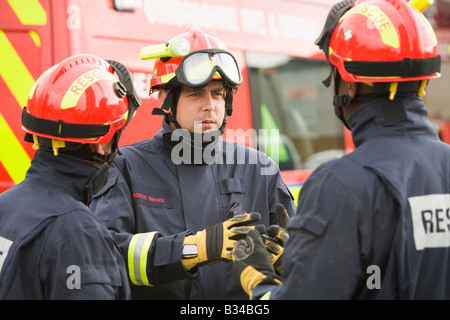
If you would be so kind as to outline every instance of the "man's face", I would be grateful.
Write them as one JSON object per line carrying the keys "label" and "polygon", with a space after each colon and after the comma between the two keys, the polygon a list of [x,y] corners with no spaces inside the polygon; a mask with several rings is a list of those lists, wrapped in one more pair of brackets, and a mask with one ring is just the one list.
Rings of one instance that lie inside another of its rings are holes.
{"label": "man's face", "polygon": [[225,111],[225,90],[222,81],[211,81],[207,86],[200,89],[190,89],[183,87],[181,91],[177,106],[176,119],[182,128],[192,132],[205,133],[217,130],[221,127],[224,119]]}
{"label": "man's face", "polygon": [[[88,144],[89,148],[92,153],[97,153],[101,155],[109,154],[113,152],[114,150],[113,151],[114,138],[111,139],[111,140],[106,143],[102,144]],[[97,166],[98,167],[102,167],[107,164],[94,161],[88,161],[91,163]]]}

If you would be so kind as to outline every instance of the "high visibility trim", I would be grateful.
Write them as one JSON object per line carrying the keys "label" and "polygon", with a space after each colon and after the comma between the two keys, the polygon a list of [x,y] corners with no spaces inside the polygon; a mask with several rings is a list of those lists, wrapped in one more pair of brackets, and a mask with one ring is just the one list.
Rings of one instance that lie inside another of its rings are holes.
{"label": "high visibility trim", "polygon": [[164,83],[166,83],[176,76],[176,74],[174,73],[169,73],[171,74],[167,74],[160,77],[161,78],[161,82]]}
{"label": "high visibility trim", "polygon": [[69,87],[69,88],[65,94],[61,103],[61,109],[66,109],[75,107],[81,97],[86,90],[93,84],[101,80],[111,80],[117,82],[118,79],[114,77],[114,75],[108,72],[101,69],[95,69],[86,72],[77,78]]}
{"label": "high visibility trim", "polygon": [[261,300],[270,300],[271,292],[272,291],[269,291],[263,295],[260,299]]}
{"label": "high visibility trim", "polygon": [[25,177],[26,172],[30,166],[31,160],[27,153],[19,141],[14,133],[11,129],[2,115],[0,113],[0,140],[2,144],[0,151],[0,161],[15,184],[20,183]]}
{"label": "high visibility trim", "polygon": [[47,25],[47,16],[46,12],[38,0],[19,0],[21,1],[13,0],[7,0],[12,9],[15,13],[20,21],[24,25]]}
{"label": "high visibility trim", "polygon": [[0,75],[4,80],[9,89],[17,101],[20,107],[26,105],[30,89],[33,87],[35,81],[33,77],[30,73],[18,54],[6,36],[3,30],[0,30],[0,61],[7,61],[7,63],[0,63]]}
{"label": "high visibility trim", "polygon": [[372,25],[370,26],[379,31],[379,33],[382,41],[385,45],[397,49],[401,46],[400,45],[399,36],[394,25],[387,15],[378,7],[373,5],[367,4],[362,4],[364,5],[357,6],[350,10],[346,12],[346,15],[359,14],[364,16],[371,21]]}
{"label": "high visibility trim", "polygon": [[147,273],[147,267],[148,251],[150,247],[156,232],[151,232],[147,233],[143,233],[134,235],[131,240],[129,245],[128,252],[128,262],[129,276],[132,283],[136,285],[142,285],[151,286],[148,280]]}
{"label": "high visibility trim", "polygon": [[298,204],[298,200],[300,191],[302,187],[302,185],[296,185],[294,186],[289,186],[289,189],[294,197],[294,201],[297,206]]}

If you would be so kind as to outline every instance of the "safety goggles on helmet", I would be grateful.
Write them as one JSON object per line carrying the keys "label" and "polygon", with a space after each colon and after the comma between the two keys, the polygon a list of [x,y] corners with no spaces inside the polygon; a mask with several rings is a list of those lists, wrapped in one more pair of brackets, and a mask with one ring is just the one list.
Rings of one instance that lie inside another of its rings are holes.
{"label": "safety goggles on helmet", "polygon": [[238,87],[242,82],[242,76],[239,67],[235,58],[229,51],[221,49],[206,49],[202,50],[198,50],[190,53],[183,58],[179,66],[175,71],[178,81],[184,86],[192,88],[200,88],[205,86],[213,79],[222,79],[226,84],[232,88]]}

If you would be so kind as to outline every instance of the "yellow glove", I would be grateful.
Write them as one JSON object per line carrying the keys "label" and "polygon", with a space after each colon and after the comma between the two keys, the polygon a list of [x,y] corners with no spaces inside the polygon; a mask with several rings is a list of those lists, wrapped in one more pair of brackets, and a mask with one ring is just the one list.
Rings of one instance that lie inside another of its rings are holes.
{"label": "yellow glove", "polygon": [[278,275],[282,275],[282,255],[284,252],[284,246],[285,242],[289,239],[289,234],[285,229],[287,224],[289,220],[289,216],[284,206],[281,203],[276,206],[276,214],[280,225],[272,225],[267,228],[267,234],[269,235],[263,234],[263,241],[269,255],[269,258],[276,271]]}
{"label": "yellow glove", "polygon": [[238,241],[232,251],[233,263],[233,270],[236,277],[244,290],[252,300],[252,289],[259,285],[282,285],[280,277],[276,274],[272,264],[268,257],[268,253],[262,241],[261,235],[257,232],[253,230],[250,230],[245,238]]}
{"label": "yellow glove", "polygon": [[289,237],[289,235],[286,230],[280,227],[275,225],[271,225],[267,230],[268,235],[263,235],[264,244],[268,252],[269,258],[276,271],[278,275],[282,275],[282,256],[284,252],[284,244]]}
{"label": "yellow glove", "polygon": [[191,271],[195,271],[199,266],[225,260],[232,261],[231,252],[236,241],[245,237],[250,229],[255,229],[262,233],[266,231],[264,225],[248,226],[248,225],[261,219],[261,215],[255,212],[236,215],[230,219],[200,231],[193,235],[186,236],[184,240],[183,247],[182,263],[186,270]]}

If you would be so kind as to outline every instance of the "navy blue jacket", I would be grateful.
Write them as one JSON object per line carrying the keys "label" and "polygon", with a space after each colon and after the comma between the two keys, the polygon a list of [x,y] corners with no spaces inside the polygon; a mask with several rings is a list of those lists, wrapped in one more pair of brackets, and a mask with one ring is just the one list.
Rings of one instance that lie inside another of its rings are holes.
{"label": "navy blue jacket", "polygon": [[450,299],[450,146],[440,141],[435,129],[427,118],[427,110],[421,99],[413,98],[396,99],[392,102],[382,99],[367,104],[352,114],[348,119],[356,149],[351,153],[320,166],[308,179],[301,190],[296,215],[290,219],[288,230],[290,234],[283,258],[283,286],[273,289],[270,299]]}
{"label": "navy blue jacket", "polygon": [[[98,194],[102,196],[94,199],[90,207],[101,220],[112,230],[131,271],[130,278],[133,283],[146,286],[132,285],[132,299],[249,299],[233,275],[232,262],[221,262],[200,267],[197,273],[193,275],[185,271],[181,261],[182,246],[185,236],[224,221],[239,213],[256,211],[262,215],[261,223],[267,226],[278,223],[274,212],[277,204],[282,202],[291,216],[295,211],[295,205],[289,190],[281,178],[277,164],[257,150],[220,140],[211,147],[217,147],[216,153],[209,153],[216,162],[207,164],[174,164],[171,157],[172,150],[167,141],[173,130],[163,121],[163,128],[151,139],[120,148],[122,155],[116,157],[115,164],[119,172],[113,171],[107,184]],[[145,254],[141,254],[141,241],[132,235],[143,234],[151,241]],[[232,156],[247,156],[246,161],[233,161]],[[136,245],[139,249],[136,254],[142,256],[143,260],[132,253]],[[146,266],[142,276],[137,265]]]}
{"label": "navy blue jacket", "polygon": [[119,252],[109,232],[87,207],[88,201],[92,198],[93,184],[98,182],[107,167],[100,169],[90,163],[61,153],[56,158],[51,152],[38,150],[35,155],[23,182],[0,194],[0,299],[125,299],[131,296],[125,266]]}

